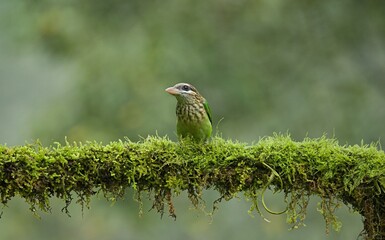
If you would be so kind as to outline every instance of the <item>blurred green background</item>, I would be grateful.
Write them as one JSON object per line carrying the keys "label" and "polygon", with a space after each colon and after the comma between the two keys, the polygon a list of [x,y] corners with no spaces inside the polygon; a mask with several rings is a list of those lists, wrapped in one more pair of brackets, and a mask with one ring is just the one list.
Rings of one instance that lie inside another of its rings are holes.
{"label": "blurred green background", "polygon": [[[381,1],[297,1],[269,0],[259,1],[241,0],[187,1],[59,0],[1,0],[0,6],[0,144],[19,145],[39,139],[47,146],[55,141],[64,142],[65,135],[71,141],[97,140],[106,143],[128,136],[133,142],[149,135],[167,135],[175,141],[175,99],[164,92],[165,88],[180,82],[189,82],[196,86],[209,102],[213,111],[215,126],[222,117],[218,128],[223,137],[250,143],[275,132],[288,132],[298,141],[306,137],[334,136],[343,144],[371,143],[385,138],[385,4]],[[0,239],[266,239],[356,239],[362,228],[360,214],[349,212],[345,205],[337,212],[344,225],[340,232],[326,235],[324,219],[317,211],[317,198],[313,199],[305,227],[290,232],[283,216],[266,216],[271,222],[267,222],[257,215],[253,218],[246,213],[250,204],[241,197],[222,204],[212,220],[201,211],[192,209],[184,194],[175,199],[177,206],[177,221],[161,216],[154,211],[147,212],[151,207],[151,202],[144,202],[144,216],[138,217],[138,204],[133,200],[131,191],[125,199],[119,201],[113,206],[101,196],[92,200],[90,209],[81,210],[75,203],[71,207],[71,218],[60,211],[65,203],[56,199],[52,200],[52,214],[40,213],[40,220],[31,214],[22,199],[14,199],[3,210],[0,226]],[[267,200],[271,207],[278,210],[284,208],[282,195],[269,195]],[[218,194],[207,190],[205,196],[208,212]]]}

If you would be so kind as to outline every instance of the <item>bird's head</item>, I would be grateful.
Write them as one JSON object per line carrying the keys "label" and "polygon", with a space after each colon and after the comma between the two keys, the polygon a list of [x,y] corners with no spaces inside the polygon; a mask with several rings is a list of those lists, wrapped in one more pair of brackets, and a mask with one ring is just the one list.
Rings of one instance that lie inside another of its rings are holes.
{"label": "bird's head", "polygon": [[172,95],[176,97],[177,101],[181,103],[193,103],[202,98],[201,96],[195,87],[190,84],[186,83],[179,83],[171,87],[167,88],[165,91]]}

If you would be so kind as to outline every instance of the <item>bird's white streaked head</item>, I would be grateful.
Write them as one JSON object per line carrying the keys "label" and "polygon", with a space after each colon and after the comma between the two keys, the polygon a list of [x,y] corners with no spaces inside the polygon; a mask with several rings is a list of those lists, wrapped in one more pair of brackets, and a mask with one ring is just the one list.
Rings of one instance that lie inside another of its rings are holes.
{"label": "bird's white streaked head", "polygon": [[172,95],[176,97],[179,102],[191,102],[196,101],[198,95],[200,98],[200,95],[196,88],[190,84],[186,83],[179,83],[171,87],[167,88],[165,91]]}

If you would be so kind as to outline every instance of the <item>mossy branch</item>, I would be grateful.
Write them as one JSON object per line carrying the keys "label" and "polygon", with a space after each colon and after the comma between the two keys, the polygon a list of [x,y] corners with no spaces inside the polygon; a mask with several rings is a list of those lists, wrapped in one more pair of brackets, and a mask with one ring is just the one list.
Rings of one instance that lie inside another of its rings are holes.
{"label": "mossy branch", "polygon": [[32,211],[37,207],[45,211],[50,211],[50,198],[54,196],[65,201],[65,212],[76,193],[82,206],[89,203],[91,196],[101,192],[109,199],[122,198],[129,187],[135,191],[139,201],[142,192],[150,192],[153,200],[153,207],[163,214],[164,209],[168,207],[169,215],[176,217],[172,197],[183,191],[187,191],[190,200],[196,206],[204,202],[201,198],[203,189],[212,189],[218,191],[221,197],[217,202],[223,199],[228,200],[242,193],[252,202],[251,208],[259,211],[258,198],[263,199],[264,190],[268,187],[276,191],[283,191],[286,197],[288,222],[296,226],[302,224],[306,214],[306,209],[311,195],[317,195],[321,198],[320,209],[328,226],[332,225],[338,229],[339,225],[333,212],[341,202],[350,206],[361,214],[364,220],[364,236],[370,240],[385,236],[385,203],[385,153],[375,145],[340,146],[336,140],[324,137],[317,139],[307,138],[300,142],[293,141],[289,136],[277,135],[265,138],[252,145],[224,140],[218,137],[205,144],[199,144],[187,141],[179,143],[173,142],[166,138],[150,137],[140,142],[120,141],[105,145],[96,142],[59,144],[49,147],[44,147],[39,144],[12,147],[0,146],[0,195],[3,206],[16,195],[24,198],[30,205]]}

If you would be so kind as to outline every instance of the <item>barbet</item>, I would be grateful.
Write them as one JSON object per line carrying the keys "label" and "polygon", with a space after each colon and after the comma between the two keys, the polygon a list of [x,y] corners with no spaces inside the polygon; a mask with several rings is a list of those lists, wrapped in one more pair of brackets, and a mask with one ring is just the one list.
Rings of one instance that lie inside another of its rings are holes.
{"label": "barbet", "polygon": [[205,141],[211,136],[212,130],[212,121],[211,112],[208,104],[205,98],[201,96],[195,87],[190,84],[184,83],[179,83],[174,86],[166,89],[166,92],[176,97],[177,101],[176,111],[177,119],[177,133],[179,138],[184,138],[189,137],[196,141]]}

